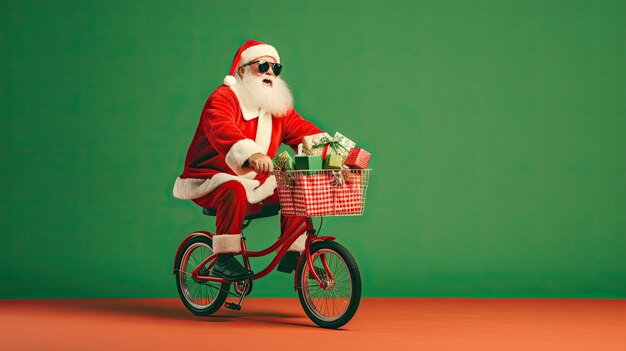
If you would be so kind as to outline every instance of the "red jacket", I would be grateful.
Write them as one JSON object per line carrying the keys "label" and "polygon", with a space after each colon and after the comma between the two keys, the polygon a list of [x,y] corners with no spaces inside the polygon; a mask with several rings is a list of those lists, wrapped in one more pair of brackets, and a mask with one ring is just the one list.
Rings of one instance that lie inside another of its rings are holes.
{"label": "red jacket", "polygon": [[220,86],[210,95],[206,102],[197,128],[186,157],[183,173],[176,180],[173,191],[175,197],[182,199],[195,199],[207,194],[226,181],[236,180],[242,183],[246,189],[249,203],[256,203],[272,195],[276,187],[275,177],[259,174],[247,168],[242,168],[243,163],[252,155],[259,152],[267,155],[271,158],[275,157],[281,143],[285,143],[295,149],[305,136],[323,132],[310,122],[305,120],[292,108],[283,116],[273,116],[264,111],[249,108],[237,97],[237,87]]}

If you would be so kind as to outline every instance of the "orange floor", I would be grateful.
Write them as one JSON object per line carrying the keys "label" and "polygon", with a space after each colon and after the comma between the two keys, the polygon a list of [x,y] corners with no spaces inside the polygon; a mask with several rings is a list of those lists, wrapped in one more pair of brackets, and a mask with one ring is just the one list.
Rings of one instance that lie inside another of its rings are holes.
{"label": "orange floor", "polygon": [[0,300],[0,350],[209,350],[218,346],[226,346],[220,350],[349,350],[374,349],[386,351],[403,350],[626,350],[626,300],[560,299],[364,299],[354,319],[341,330],[324,330],[313,325],[304,314],[297,299],[273,299],[251,298],[245,301],[243,311],[235,312],[222,309],[213,317],[204,318],[191,315],[177,299],[90,299],[68,300]]}

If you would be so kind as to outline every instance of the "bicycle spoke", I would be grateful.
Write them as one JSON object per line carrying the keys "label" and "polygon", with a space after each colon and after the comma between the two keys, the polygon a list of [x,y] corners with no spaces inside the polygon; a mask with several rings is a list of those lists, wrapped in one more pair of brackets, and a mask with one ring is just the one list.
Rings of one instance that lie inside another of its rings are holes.
{"label": "bicycle spoke", "polygon": [[[335,303],[336,302],[334,297],[332,297],[331,300],[332,305],[333,309],[333,316],[335,316],[339,314],[338,312],[338,308]],[[331,294],[332,296],[332,291]]]}
{"label": "bicycle spoke", "polygon": [[309,288],[318,288],[318,289],[320,288],[319,284],[315,283],[310,284],[301,286],[304,288],[304,287]]}
{"label": "bicycle spoke", "polygon": [[200,286],[199,284],[195,284],[193,290],[191,294],[192,298],[195,298],[197,295],[198,289],[199,291]]}
{"label": "bicycle spoke", "polygon": [[215,289],[212,284],[209,284],[208,286],[210,290],[213,297],[215,297],[216,296]]}
{"label": "bicycle spoke", "polygon": [[[338,285],[335,285],[333,292],[338,296],[345,297],[349,297],[350,295],[350,288],[348,287],[344,289],[342,289],[342,287]],[[348,291],[343,291],[346,290]]]}
{"label": "bicycle spoke", "polygon": [[349,276],[349,272],[348,272],[344,270],[339,269],[336,271],[336,275],[334,272],[334,278],[335,281],[340,280],[344,278]]}
{"label": "bicycle spoke", "polygon": [[205,290],[205,286],[200,285],[200,297],[199,297],[201,302],[204,303],[205,303],[207,299],[206,297]]}
{"label": "bicycle spoke", "polygon": [[191,265],[195,267],[196,266],[198,265],[198,262],[194,255],[194,253],[192,253],[189,257],[189,263],[191,263]]}

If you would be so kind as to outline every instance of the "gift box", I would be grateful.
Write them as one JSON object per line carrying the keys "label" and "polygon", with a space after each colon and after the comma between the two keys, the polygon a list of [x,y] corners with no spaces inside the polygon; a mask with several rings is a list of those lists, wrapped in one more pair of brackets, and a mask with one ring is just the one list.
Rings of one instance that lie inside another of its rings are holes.
{"label": "gift box", "polygon": [[326,169],[341,169],[343,165],[344,159],[341,155],[337,155],[333,154],[327,156],[324,162],[324,164],[323,168]]}
{"label": "gift box", "polygon": [[361,148],[352,148],[348,154],[344,163],[347,166],[351,168],[362,169],[366,169],[368,165],[369,161],[371,157],[371,154],[365,150]]}
{"label": "gift box", "polygon": [[318,155],[299,155],[295,157],[295,170],[322,170],[322,157]]}
{"label": "gift box", "polygon": [[348,154],[350,150],[356,146],[356,143],[346,137],[337,131],[333,137],[333,141],[329,144],[327,155],[335,154],[343,156],[345,158]]}
{"label": "gift box", "polygon": [[356,145],[354,142],[338,132],[332,137],[327,133],[321,133],[304,137],[302,141],[303,147],[303,152],[308,155],[321,155],[324,159],[330,154],[340,155],[344,157],[348,155],[350,149]]}
{"label": "gift box", "polygon": [[324,152],[324,146],[332,139],[330,135],[324,132],[325,133],[320,133],[308,136],[305,136],[302,140],[302,152],[307,155],[318,155],[322,156]]}
{"label": "gift box", "polygon": [[276,157],[274,161],[274,165],[277,170],[285,171],[289,170],[293,170],[295,166],[295,163],[293,159],[289,154],[287,151],[284,151]]}

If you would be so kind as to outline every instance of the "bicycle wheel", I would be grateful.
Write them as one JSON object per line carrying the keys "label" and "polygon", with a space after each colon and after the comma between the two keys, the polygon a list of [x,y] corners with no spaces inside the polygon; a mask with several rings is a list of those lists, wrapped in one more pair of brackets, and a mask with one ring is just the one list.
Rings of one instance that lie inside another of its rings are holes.
{"label": "bicycle wheel", "polygon": [[[205,259],[213,253],[212,246],[212,240],[204,236],[197,236],[188,241],[184,246],[179,257],[176,267],[176,277],[178,293],[183,303],[192,314],[203,316],[208,316],[214,313],[222,306],[228,295],[230,284],[205,281],[198,281],[192,276],[191,272]],[[208,269],[204,266],[201,270],[201,274],[208,274]]]}
{"label": "bicycle wheel", "polygon": [[[311,256],[314,268],[321,276],[322,280],[327,286],[322,288],[312,275],[306,260],[302,260],[298,268],[298,293],[301,304],[308,317],[317,325],[324,328],[338,328],[349,322],[354,315],[360,302],[361,292],[361,279],[359,270],[355,260],[346,248],[332,240],[314,243],[311,248]],[[322,256],[325,256],[326,260],[334,279],[329,279],[322,263]]]}

